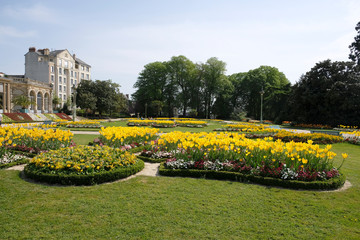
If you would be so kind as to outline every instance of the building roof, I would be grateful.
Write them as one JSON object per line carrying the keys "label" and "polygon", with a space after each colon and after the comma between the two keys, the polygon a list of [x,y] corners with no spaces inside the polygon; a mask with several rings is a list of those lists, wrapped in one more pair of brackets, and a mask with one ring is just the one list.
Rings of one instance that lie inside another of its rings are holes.
{"label": "building roof", "polygon": [[62,52],[66,50],[65,49],[63,50],[57,50],[51,51],[49,55],[52,56],[56,56]]}
{"label": "building roof", "polygon": [[80,64],[83,65],[85,65],[91,67],[91,66],[80,59],[78,58],[76,58],[75,61]]}

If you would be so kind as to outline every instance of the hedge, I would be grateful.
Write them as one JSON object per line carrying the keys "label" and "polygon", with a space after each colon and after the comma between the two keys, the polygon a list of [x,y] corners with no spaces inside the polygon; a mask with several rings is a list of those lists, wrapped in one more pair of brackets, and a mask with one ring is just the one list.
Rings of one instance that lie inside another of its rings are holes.
{"label": "hedge", "polygon": [[164,162],[168,159],[166,158],[161,158],[157,159],[143,156],[138,155],[140,156],[137,156],[137,158],[142,160],[146,162],[155,163],[159,163]]}
{"label": "hedge", "polygon": [[248,182],[255,183],[268,186],[275,186],[293,189],[316,190],[331,190],[340,188],[345,183],[346,177],[342,173],[337,177],[333,178],[323,181],[313,181],[309,182],[293,180],[284,180],[277,178],[265,177],[246,174],[241,173],[237,172],[223,171],[208,170],[188,169],[169,169],[165,168],[164,163],[161,163],[159,169],[159,174],[165,176],[174,176],[189,177],[202,178],[224,180],[229,180],[243,182]]}
{"label": "hedge", "polygon": [[120,179],[125,178],[136,173],[140,171],[144,168],[144,161],[138,160],[134,165],[126,167],[110,170],[112,171],[106,171],[85,175],[80,175],[75,173],[71,174],[67,174],[61,173],[56,174],[44,173],[37,170],[31,170],[28,164],[24,169],[24,173],[26,177],[37,181],[51,184],[72,185],[93,185],[108,182],[114,181]]}

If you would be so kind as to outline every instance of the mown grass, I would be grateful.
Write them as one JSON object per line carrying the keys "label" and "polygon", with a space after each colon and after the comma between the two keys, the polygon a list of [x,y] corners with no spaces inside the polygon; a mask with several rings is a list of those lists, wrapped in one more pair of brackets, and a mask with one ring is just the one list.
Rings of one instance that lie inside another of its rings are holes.
{"label": "mown grass", "polygon": [[73,139],[77,146],[78,145],[88,145],[89,142],[93,142],[94,139],[98,137],[99,137],[99,135],[87,134],[74,134],[74,135]]}
{"label": "mown grass", "polygon": [[[344,144],[333,144],[333,150],[339,154],[346,152],[350,154],[342,169],[353,186],[344,192],[331,192],[299,191],[267,187],[252,184],[224,181],[186,178],[152,177],[139,176],[127,181],[98,185],[90,187],[68,187],[48,186],[27,182],[20,178],[18,171],[0,170],[0,235],[2,239],[37,239],[41,238],[64,239],[214,239],[360,239],[360,233],[360,146]],[[338,156],[335,161],[336,166],[340,164],[342,158]]]}

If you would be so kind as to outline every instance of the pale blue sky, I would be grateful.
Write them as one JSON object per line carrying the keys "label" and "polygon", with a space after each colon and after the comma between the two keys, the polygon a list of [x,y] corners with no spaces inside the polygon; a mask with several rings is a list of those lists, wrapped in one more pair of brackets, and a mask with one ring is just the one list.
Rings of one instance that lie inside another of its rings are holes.
{"label": "pale blue sky", "polygon": [[302,74],[309,70],[318,62],[329,58],[333,60],[348,60],[349,46],[356,34],[355,27],[360,20],[360,0],[304,0],[300,1],[262,0],[241,0],[235,1],[221,0],[161,0],[155,1],[147,0],[123,0],[81,1],[0,0],[0,71],[9,74],[24,74],[24,55],[30,47],[56,49],[67,49],[92,66],[92,79],[111,79],[122,86],[121,91],[130,94],[135,91],[132,87],[144,65],[156,61],[167,61],[173,56],[184,55],[194,62],[204,62],[211,57],[216,57],[227,63],[227,75],[243,72],[265,65],[276,67],[294,84]]}

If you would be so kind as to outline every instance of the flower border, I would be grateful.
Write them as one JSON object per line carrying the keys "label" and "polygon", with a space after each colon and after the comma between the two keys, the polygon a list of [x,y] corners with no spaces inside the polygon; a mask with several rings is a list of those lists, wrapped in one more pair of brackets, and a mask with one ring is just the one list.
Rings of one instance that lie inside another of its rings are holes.
{"label": "flower border", "polygon": [[332,190],[337,189],[344,185],[346,178],[344,174],[340,173],[340,176],[336,177],[323,181],[314,181],[308,182],[293,180],[284,180],[276,178],[258,176],[240,173],[238,172],[220,171],[208,170],[186,169],[169,169],[165,168],[164,163],[161,163],[159,169],[159,174],[165,176],[173,176],[188,177],[201,178],[223,180],[230,180],[234,181],[255,183],[267,186],[274,186],[287,188],[292,189],[317,190]]}

